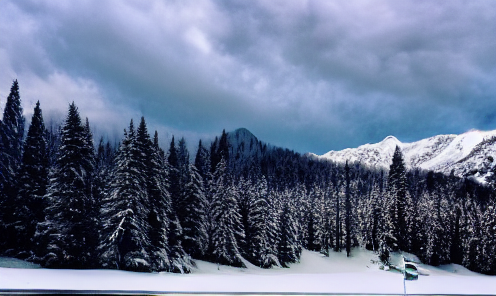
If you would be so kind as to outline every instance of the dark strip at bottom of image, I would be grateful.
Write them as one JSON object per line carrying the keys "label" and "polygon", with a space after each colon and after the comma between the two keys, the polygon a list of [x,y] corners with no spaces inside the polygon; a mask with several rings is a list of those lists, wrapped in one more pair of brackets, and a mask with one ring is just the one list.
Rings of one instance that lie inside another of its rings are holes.
{"label": "dark strip at bottom of image", "polygon": [[218,295],[223,296],[227,296],[231,295],[236,296],[279,296],[277,295],[286,296],[352,296],[371,296],[369,295],[378,296],[427,296],[433,295],[440,296],[488,296],[484,294],[376,294],[372,293],[368,294],[340,293],[293,293],[289,292],[283,293],[260,293],[238,292],[175,292],[153,291],[130,291],[108,290],[44,290],[10,290],[8,289],[4,290],[0,289],[0,294],[3,295],[155,295],[178,296],[191,296],[195,295],[208,296],[214,296]]}

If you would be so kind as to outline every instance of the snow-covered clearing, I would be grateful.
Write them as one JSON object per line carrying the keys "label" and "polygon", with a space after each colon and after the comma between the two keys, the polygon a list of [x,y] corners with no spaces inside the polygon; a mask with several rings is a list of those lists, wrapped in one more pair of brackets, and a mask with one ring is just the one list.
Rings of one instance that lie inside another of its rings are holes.
{"label": "snow-covered clearing", "polygon": [[[247,263],[248,268],[244,269],[223,266],[201,261],[197,262],[198,268],[193,270],[193,274],[147,273],[139,273],[110,270],[54,270],[38,268],[35,265],[11,258],[0,258],[0,290],[20,289],[27,290],[41,289],[60,290],[100,290],[170,292],[186,292],[281,293],[348,293],[403,294],[403,278],[401,273],[380,270],[378,264],[371,263],[371,259],[376,260],[377,256],[369,251],[354,249],[351,258],[346,258],[345,253],[333,253],[327,258],[315,252],[303,251],[300,264],[292,264],[290,269],[278,268],[264,270]],[[471,272],[460,266],[452,264],[440,267],[435,267],[419,264],[421,274],[419,280],[406,282],[406,289],[408,294],[496,294],[496,276],[486,276]]]}

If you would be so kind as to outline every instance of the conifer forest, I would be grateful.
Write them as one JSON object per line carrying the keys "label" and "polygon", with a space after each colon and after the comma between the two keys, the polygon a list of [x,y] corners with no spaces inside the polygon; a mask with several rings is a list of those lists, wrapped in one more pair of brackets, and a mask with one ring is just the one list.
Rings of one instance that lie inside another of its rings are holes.
{"label": "conifer forest", "polygon": [[194,151],[188,151],[186,141],[172,137],[169,147],[159,147],[159,133],[148,131],[145,118],[128,123],[118,144],[93,138],[90,118],[81,118],[76,103],[70,104],[62,125],[46,127],[39,101],[30,120],[24,119],[18,82],[14,81],[6,102],[0,128],[0,255],[28,260],[49,268],[92,269],[115,269],[144,272],[162,271],[188,273],[195,265],[195,260],[204,260],[224,265],[244,267],[246,261],[263,268],[286,267],[298,261],[303,248],[328,255],[332,252],[344,252],[351,257],[355,247],[374,250],[386,265],[391,252],[403,251],[415,254],[425,263],[432,265],[455,263],[484,274],[496,274],[496,211],[494,183],[480,184],[473,180],[416,169],[406,170],[401,149],[397,146],[389,170],[375,170],[356,163],[341,164],[315,159],[232,132],[222,132],[213,142],[192,144]]}

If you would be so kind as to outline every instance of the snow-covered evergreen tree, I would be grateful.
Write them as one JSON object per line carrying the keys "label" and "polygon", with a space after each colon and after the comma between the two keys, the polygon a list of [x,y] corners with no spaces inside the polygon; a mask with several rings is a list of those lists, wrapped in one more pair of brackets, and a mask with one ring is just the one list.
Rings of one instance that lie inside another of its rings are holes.
{"label": "snow-covered evergreen tree", "polygon": [[169,167],[169,191],[171,198],[173,208],[175,213],[177,214],[181,212],[181,201],[182,197],[181,178],[179,165],[178,152],[175,143],[174,137],[172,138],[169,149],[167,158]]}
{"label": "snow-covered evergreen tree", "polygon": [[186,252],[194,258],[202,259],[205,255],[208,247],[208,230],[206,210],[207,208],[207,201],[205,195],[205,191],[202,178],[195,165],[191,164],[189,168],[190,175],[188,184],[186,184],[184,196],[184,216],[182,225],[183,227],[183,246]]}
{"label": "snow-covered evergreen tree", "polygon": [[481,263],[481,269],[484,273],[491,274],[496,274],[496,202],[492,201],[487,207],[483,215],[482,220],[482,231],[484,235],[481,240],[481,247],[483,259]]}
{"label": "snow-covered evergreen tree", "polygon": [[451,228],[452,232],[451,239],[452,237],[450,252],[450,262],[457,264],[462,264],[463,257],[462,242],[462,238],[461,234],[462,230],[462,211],[461,207],[458,202],[453,206],[454,214],[453,224]]}
{"label": "snow-covered evergreen tree", "polygon": [[[149,181],[148,186],[148,190],[150,201],[150,235],[152,247],[153,265],[154,270],[159,271],[167,270],[172,272],[189,273],[193,264],[190,257],[183,248],[182,233],[182,228],[172,206],[172,202],[167,188],[168,180],[167,180],[169,168],[166,161],[165,155],[158,145],[158,133],[155,132],[151,153],[149,163],[147,178]],[[144,119],[142,119],[142,124],[146,134],[146,127],[144,124]],[[145,136],[140,138],[146,139]],[[146,140],[143,142],[150,142]]]}
{"label": "snow-covered evergreen tree", "polygon": [[472,270],[481,270],[482,253],[481,246],[481,237],[482,231],[481,222],[482,212],[479,204],[474,201],[472,197],[467,196],[463,203],[463,222],[462,235],[464,256],[462,262],[464,266]]}
{"label": "snow-covered evergreen tree", "polygon": [[181,188],[184,188],[189,181],[190,172],[189,171],[190,157],[186,142],[183,136],[179,141],[177,150],[178,166]]}
{"label": "snow-covered evergreen tree", "polygon": [[12,224],[15,220],[13,207],[15,204],[15,200],[17,193],[17,184],[16,175],[20,167],[22,154],[25,120],[23,113],[17,80],[14,80],[4,109],[3,118],[0,122],[0,236],[4,238],[0,241],[0,251],[15,247],[12,243],[16,234],[15,229],[7,226]]}
{"label": "snow-covered evergreen tree", "polygon": [[322,203],[322,231],[321,240],[320,244],[321,248],[320,252],[326,256],[330,256],[329,255],[330,250],[334,247],[333,239],[333,235],[335,234],[334,226],[335,216],[334,211],[334,207],[332,206],[333,192],[332,186],[328,186],[327,188],[323,190]]}
{"label": "snow-covered evergreen tree", "polygon": [[399,146],[396,146],[389,172],[388,185],[388,191],[391,197],[392,205],[389,210],[389,214],[391,217],[393,227],[392,231],[392,235],[396,240],[396,242],[390,242],[388,246],[394,250],[404,250],[406,245],[406,233],[407,229],[406,216],[407,212],[406,205],[406,200],[407,182],[405,165],[403,159],[403,155]]}
{"label": "snow-covered evergreen tree", "polygon": [[335,195],[334,205],[335,211],[335,219],[334,223],[335,227],[334,228],[335,232],[334,236],[335,240],[334,249],[335,252],[341,252],[341,247],[342,247],[341,243],[342,235],[342,216],[341,212],[342,212],[341,192],[337,191]]}
{"label": "snow-covered evergreen tree", "polygon": [[94,261],[93,246],[95,231],[91,214],[92,212],[93,201],[90,181],[92,177],[94,166],[93,154],[88,145],[88,135],[82,123],[76,106],[73,102],[69,107],[69,111],[61,135],[61,144],[55,166],[51,171],[49,185],[45,198],[49,204],[45,211],[46,219],[38,225],[36,237],[42,244],[46,244],[46,252],[41,260],[42,265],[49,267],[84,268],[92,266]]}
{"label": "snow-covered evergreen tree", "polygon": [[346,238],[345,245],[347,256],[348,257],[349,257],[351,252],[352,236],[352,224],[352,216],[351,194],[350,183],[350,169],[348,163],[349,162],[346,162],[345,169],[345,226]]}
{"label": "snow-covered evergreen tree", "polygon": [[254,190],[255,189],[251,182],[250,178],[245,178],[241,176],[237,183],[239,195],[238,204],[240,211],[242,227],[243,227],[245,234],[245,238],[240,244],[240,249],[242,250],[242,254],[245,258],[249,258],[250,251],[248,245],[250,241],[251,236],[249,222],[250,207],[250,203],[254,198],[255,193]]}
{"label": "snow-covered evergreen tree", "polygon": [[194,164],[198,171],[204,182],[204,183],[211,179],[210,177],[209,179],[211,169],[210,168],[210,160],[209,151],[202,145],[202,141],[200,139],[195,159],[195,160]]}
{"label": "snow-covered evergreen tree", "polygon": [[308,202],[309,206],[307,210],[308,216],[308,230],[307,249],[314,251],[321,251],[323,241],[322,237],[324,234],[324,224],[325,208],[324,193],[316,184],[309,194],[309,200]]}
{"label": "snow-covered evergreen tree", "polygon": [[[96,164],[96,158],[92,134],[88,118],[86,118],[83,131],[83,135],[85,139],[85,144],[81,154],[84,155],[85,159],[82,164],[85,171],[90,173],[86,174],[86,193],[89,198],[87,208],[88,225],[83,229],[87,253],[93,258],[97,258],[97,249],[99,242],[99,235],[100,227],[99,214],[101,206],[101,200],[100,195],[96,194],[95,179],[97,177]],[[90,264],[97,264],[96,260]]]}
{"label": "snow-covered evergreen tree", "polygon": [[267,253],[273,261],[273,265],[281,266],[278,255],[279,253],[278,249],[279,245],[280,237],[280,218],[282,209],[281,204],[281,195],[274,190],[269,189],[267,203],[268,207],[267,228]]}
{"label": "snow-covered evergreen tree", "polygon": [[19,186],[17,198],[14,204],[14,220],[11,226],[15,231],[15,237],[10,239],[15,242],[17,257],[24,258],[30,256],[34,249],[33,240],[37,224],[44,221],[44,211],[46,204],[44,197],[46,193],[48,184],[48,174],[49,166],[46,135],[47,133],[44,123],[41,108],[38,100],[35,108],[24,145],[24,150],[21,167],[18,173]]}
{"label": "snow-covered evergreen tree", "polygon": [[212,258],[215,262],[228,265],[244,267],[239,246],[237,237],[244,237],[239,210],[236,197],[232,194],[238,194],[234,190],[234,186],[226,181],[226,161],[222,158],[218,164],[214,174],[215,186],[212,198],[211,210],[212,224],[213,224],[211,237],[212,253]]}
{"label": "snow-covered evergreen tree", "polygon": [[145,156],[149,159],[145,160],[148,164],[146,175],[147,182],[147,190],[150,205],[148,221],[150,225],[150,231],[149,235],[151,248],[150,253],[152,270],[157,271],[167,271],[172,270],[170,262],[171,262],[169,243],[168,238],[171,226],[169,217],[172,210],[172,206],[167,186],[167,172],[165,162],[165,157],[158,144],[158,134],[156,131],[154,135],[153,145],[151,145],[143,118],[140,124],[139,133],[143,134],[136,140],[141,142],[141,146],[149,146],[144,150],[148,152]]}
{"label": "snow-covered evergreen tree", "polygon": [[136,135],[132,119],[129,130],[122,141],[116,159],[115,169],[110,186],[110,194],[104,199],[100,217],[104,221],[101,236],[99,249],[101,253],[100,259],[102,267],[135,271],[152,271],[150,252],[152,248],[149,236],[150,230],[149,218],[150,204],[147,192],[146,168],[142,162],[142,154],[137,143]]}
{"label": "snow-covered evergreen tree", "polygon": [[0,121],[0,147],[1,151],[0,158],[0,192],[11,197],[15,194],[16,185],[15,178],[16,173],[20,166],[21,162],[23,143],[25,119],[23,113],[19,91],[19,86],[17,80],[14,80],[4,109],[2,121]]}
{"label": "snow-covered evergreen tree", "polygon": [[278,249],[279,253],[278,254],[280,264],[285,267],[289,267],[287,263],[292,263],[299,262],[301,251],[301,245],[299,241],[299,223],[295,216],[297,210],[294,204],[295,200],[291,198],[289,193],[286,191],[283,198],[284,202],[281,213],[280,222],[280,237]]}
{"label": "snow-covered evergreen tree", "polygon": [[254,194],[250,196],[249,204],[248,219],[249,237],[247,237],[248,253],[248,257],[251,262],[256,265],[263,268],[268,268],[274,265],[278,265],[277,255],[272,248],[269,238],[269,227],[271,226],[269,223],[270,208],[267,200],[268,192],[266,179],[263,176],[255,182]]}

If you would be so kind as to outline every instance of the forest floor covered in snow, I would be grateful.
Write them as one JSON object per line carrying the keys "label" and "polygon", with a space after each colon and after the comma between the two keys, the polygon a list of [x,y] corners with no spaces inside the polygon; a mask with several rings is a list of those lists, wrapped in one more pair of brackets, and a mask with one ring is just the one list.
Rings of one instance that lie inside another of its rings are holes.
{"label": "forest floor covered in snow", "polygon": [[[62,270],[44,269],[34,264],[11,258],[0,258],[0,292],[15,290],[53,290],[76,291],[85,290],[98,291],[107,290],[129,292],[172,293],[204,292],[211,293],[285,293],[380,294],[403,294],[404,290],[402,273],[395,271],[387,271],[379,269],[379,264],[370,261],[377,261],[377,255],[372,252],[360,249],[353,249],[351,258],[347,258],[345,252],[339,253],[332,252],[328,258],[316,252],[303,251],[300,263],[292,264],[290,268],[282,268],[262,269],[248,263],[246,268],[235,268],[197,260],[197,267],[189,274],[155,273],[140,273],[111,270]],[[453,264],[437,267],[418,264],[421,275],[417,281],[406,281],[406,294],[496,294],[496,276],[487,276],[472,272],[458,265]]]}

